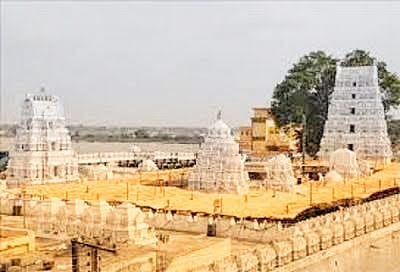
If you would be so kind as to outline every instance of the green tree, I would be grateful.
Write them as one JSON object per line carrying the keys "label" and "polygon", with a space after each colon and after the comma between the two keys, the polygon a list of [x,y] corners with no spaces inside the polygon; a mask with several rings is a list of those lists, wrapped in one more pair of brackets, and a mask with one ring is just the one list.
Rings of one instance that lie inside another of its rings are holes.
{"label": "green tree", "polygon": [[388,123],[388,132],[392,145],[392,149],[395,154],[399,152],[400,152],[400,120],[390,120]]}
{"label": "green tree", "polygon": [[[272,109],[280,126],[286,125],[292,122],[298,124],[302,124],[302,116],[305,115],[306,127],[304,133],[306,133],[306,152],[311,155],[315,155],[319,151],[319,146],[323,133],[323,128],[327,117],[329,101],[329,97],[333,90],[336,71],[336,59],[322,51],[316,51],[304,56],[289,70],[283,81],[276,85],[273,93],[272,102]],[[359,66],[377,64],[378,70],[379,83],[383,96],[383,100],[385,111],[400,104],[400,80],[397,75],[388,71],[385,63],[370,56],[369,52],[361,50],[354,50],[346,55],[340,64],[343,66]]]}
{"label": "green tree", "polygon": [[272,101],[272,109],[278,121],[278,125],[282,126],[291,123],[301,124],[304,113],[306,122],[306,151],[310,154],[315,154],[318,150],[319,142],[322,136],[323,125],[327,115],[328,105],[328,98],[333,89],[335,75],[336,59],[322,51],[316,51],[304,56],[290,69],[282,82],[278,84],[274,90]]}

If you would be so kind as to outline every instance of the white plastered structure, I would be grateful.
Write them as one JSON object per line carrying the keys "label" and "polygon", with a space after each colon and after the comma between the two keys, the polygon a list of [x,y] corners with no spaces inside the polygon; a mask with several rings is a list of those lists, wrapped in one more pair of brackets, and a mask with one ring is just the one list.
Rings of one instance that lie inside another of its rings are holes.
{"label": "white plastered structure", "polygon": [[296,183],[296,178],[294,177],[294,173],[291,161],[289,158],[282,154],[274,157],[268,160],[265,167],[266,173],[266,177],[265,182],[267,187],[277,189],[283,191],[292,191]]}
{"label": "white plastered structure", "polygon": [[140,209],[129,203],[123,203],[115,207],[111,206],[106,202],[101,200],[93,203],[90,206],[82,200],[77,199],[66,203],[59,199],[53,198],[35,202],[33,207],[27,210],[27,215],[26,220],[28,228],[34,231],[37,237],[43,237],[52,239],[63,240],[81,236],[85,238],[94,239],[101,241],[109,240],[112,243],[118,244],[125,243],[139,245],[155,245],[157,240],[154,231],[144,221],[145,215]]}
{"label": "white plastered structure", "polygon": [[57,182],[73,181],[78,180],[78,166],[76,157],[72,148],[70,135],[65,123],[65,119],[61,103],[57,96],[49,95],[43,91],[38,94],[27,94],[22,106],[22,111],[20,121],[17,127],[15,145],[13,149],[10,153],[10,159],[7,174],[7,182],[9,185],[32,184],[39,184]]}
{"label": "white plastered structure", "polygon": [[339,65],[337,67],[334,91],[331,96],[328,113],[328,117],[325,124],[323,137],[321,141],[319,156],[324,160],[328,160],[331,153],[338,149],[345,148],[352,150],[356,153],[358,159],[368,159],[372,160],[381,159],[386,163],[390,162],[392,157],[391,144],[388,136],[382,99],[382,94],[379,87],[377,66],[343,67]]}
{"label": "white plastered structure", "polygon": [[151,172],[159,170],[156,164],[150,159],[146,159],[139,165],[138,169],[144,172]]}
{"label": "white plastered structure", "polygon": [[331,171],[333,170],[337,172],[341,177],[345,179],[358,177],[360,175],[360,171],[358,163],[356,156],[356,153],[347,149],[339,149],[331,153],[329,163],[329,168]]}
{"label": "white plastered structure", "polygon": [[244,194],[248,192],[248,188],[249,178],[248,174],[244,169],[244,163],[246,156],[239,154],[239,144],[235,141],[230,128],[221,119],[221,115],[219,112],[217,120],[213,125],[209,127],[208,132],[198,154],[196,164],[191,170],[189,174],[188,187],[193,190],[200,190],[210,192],[224,192]]}

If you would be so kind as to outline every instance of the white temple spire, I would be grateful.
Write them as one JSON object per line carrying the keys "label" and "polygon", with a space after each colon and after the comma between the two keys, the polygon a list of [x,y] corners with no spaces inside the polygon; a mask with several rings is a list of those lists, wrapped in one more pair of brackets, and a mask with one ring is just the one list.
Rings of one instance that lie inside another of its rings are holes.
{"label": "white temple spire", "polygon": [[7,182],[10,186],[28,183],[40,183],[73,181],[78,180],[78,167],[77,160],[72,149],[71,138],[66,127],[64,115],[61,105],[56,96],[45,94],[43,86],[37,94],[27,94],[22,107],[22,112],[19,124],[17,128],[14,149],[10,153],[10,159],[8,167]]}
{"label": "white temple spire", "polygon": [[323,158],[327,159],[331,153],[338,149],[346,148],[355,152],[360,159],[372,159],[381,158],[385,160],[390,160],[392,154],[390,141],[388,136],[382,100],[379,90],[377,67],[373,65],[371,66],[347,67],[341,67],[336,74],[336,80],[334,90],[330,98],[330,104],[328,110],[328,117],[324,128],[324,132],[320,147],[320,154]]}
{"label": "white temple spire", "polygon": [[248,189],[248,183],[249,179],[248,174],[244,169],[244,161],[239,153],[239,145],[234,139],[231,133],[231,129],[221,120],[221,111],[218,111],[217,120],[209,127],[208,132],[198,154],[196,165],[190,171],[188,184],[190,189],[195,190],[201,190],[215,192],[247,193]]}

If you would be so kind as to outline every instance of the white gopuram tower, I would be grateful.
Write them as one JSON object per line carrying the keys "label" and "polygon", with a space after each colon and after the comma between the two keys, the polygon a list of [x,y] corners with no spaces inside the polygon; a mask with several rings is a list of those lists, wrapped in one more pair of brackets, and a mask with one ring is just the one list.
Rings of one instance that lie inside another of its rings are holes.
{"label": "white gopuram tower", "polygon": [[192,169],[189,175],[188,188],[194,190],[200,190],[210,192],[226,192],[244,194],[248,192],[248,185],[249,179],[248,174],[244,169],[245,156],[239,153],[239,144],[235,141],[230,129],[221,119],[221,112],[219,112],[216,122],[210,127],[198,154],[196,165]]}
{"label": "white gopuram tower", "polygon": [[337,65],[335,84],[334,91],[331,96],[327,119],[325,125],[324,132],[320,147],[320,156],[327,161],[329,154],[340,148],[346,148],[355,152],[358,159],[381,159],[388,164],[392,156],[391,145],[388,135],[382,100],[382,95],[378,83],[378,72],[376,66],[344,67]]}
{"label": "white gopuram tower", "polygon": [[78,180],[78,164],[71,145],[71,138],[65,124],[65,120],[63,110],[58,97],[46,94],[42,88],[40,94],[27,94],[22,107],[21,119],[17,127],[15,145],[13,149],[10,153],[10,159],[7,174],[7,183],[12,186],[23,184],[38,184],[71,181]]}

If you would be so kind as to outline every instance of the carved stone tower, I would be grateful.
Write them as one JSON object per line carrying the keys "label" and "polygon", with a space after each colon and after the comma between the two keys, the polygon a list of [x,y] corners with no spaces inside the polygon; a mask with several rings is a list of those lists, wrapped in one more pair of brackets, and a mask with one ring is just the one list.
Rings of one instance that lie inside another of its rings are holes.
{"label": "carved stone tower", "polygon": [[78,173],[77,160],[74,155],[71,144],[71,138],[65,124],[65,120],[63,110],[58,97],[46,94],[43,89],[39,94],[27,94],[22,107],[22,112],[20,121],[17,127],[15,145],[13,149],[10,153],[10,159],[7,176],[7,183],[10,185],[16,185],[29,183],[36,184],[71,181],[79,179]]}
{"label": "carved stone tower", "polygon": [[248,185],[249,179],[248,174],[244,169],[245,156],[239,153],[239,144],[235,142],[234,138],[229,127],[221,120],[221,112],[219,112],[215,123],[209,127],[208,132],[198,154],[197,163],[190,171],[188,184],[190,189],[195,190],[199,190],[211,192],[227,192],[243,194],[248,193]]}
{"label": "carved stone tower", "polygon": [[331,96],[327,119],[325,125],[323,137],[321,141],[320,154],[322,158],[326,158],[334,151],[340,148],[346,148],[355,152],[358,158],[363,159],[382,159],[388,163],[392,157],[391,144],[388,136],[381,93],[378,84],[378,74],[376,66],[342,67],[338,65],[336,75],[334,91]]}

